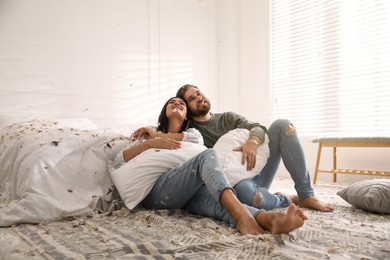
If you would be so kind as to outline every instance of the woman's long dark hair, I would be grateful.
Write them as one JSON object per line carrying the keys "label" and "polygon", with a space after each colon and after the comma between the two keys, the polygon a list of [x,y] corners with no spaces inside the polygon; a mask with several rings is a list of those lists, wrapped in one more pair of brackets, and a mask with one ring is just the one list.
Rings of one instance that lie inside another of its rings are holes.
{"label": "woman's long dark hair", "polygon": [[[177,98],[176,97],[173,97],[169,98],[163,107],[160,113],[158,120],[158,124],[157,131],[159,131],[163,133],[168,133],[168,124],[169,120],[166,115],[166,112],[168,104],[173,98]],[[189,123],[190,122],[186,119],[183,123],[181,128],[179,132],[180,133],[188,129]],[[187,119],[188,117],[188,108],[187,110]]]}

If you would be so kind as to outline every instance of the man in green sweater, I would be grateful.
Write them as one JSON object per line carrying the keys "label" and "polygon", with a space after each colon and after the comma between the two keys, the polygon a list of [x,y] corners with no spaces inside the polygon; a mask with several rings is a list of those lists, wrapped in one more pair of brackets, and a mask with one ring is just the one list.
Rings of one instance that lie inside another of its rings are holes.
{"label": "man in green sweater", "polygon": [[[186,101],[189,110],[191,121],[191,126],[199,130],[204,138],[204,144],[209,148],[213,147],[219,138],[231,130],[239,128],[244,128],[250,131],[249,137],[246,143],[237,149],[242,152],[242,164],[247,163],[247,170],[253,169],[256,164],[256,152],[257,148],[264,140],[266,133],[269,139],[270,156],[261,172],[252,179],[246,179],[241,181],[234,186],[237,196],[242,203],[267,210],[275,208],[286,207],[292,202],[298,206],[325,212],[329,212],[334,211],[332,207],[323,203],[317,198],[311,185],[309,172],[307,169],[303,149],[297,136],[295,127],[289,120],[281,119],[274,121],[268,129],[260,124],[251,122],[244,117],[233,112],[229,112],[214,114],[210,112],[210,100],[194,85],[188,84],[181,87],[177,92],[176,96]],[[281,196],[277,194],[270,194],[268,190],[273,180],[279,166],[281,159],[283,159],[284,164],[295,184],[294,187],[298,195],[286,196]]]}

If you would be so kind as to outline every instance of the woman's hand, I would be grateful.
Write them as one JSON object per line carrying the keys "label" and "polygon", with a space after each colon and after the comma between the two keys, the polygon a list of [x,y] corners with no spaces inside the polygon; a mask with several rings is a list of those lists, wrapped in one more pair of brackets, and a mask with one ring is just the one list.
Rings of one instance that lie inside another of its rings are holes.
{"label": "woman's hand", "polygon": [[144,141],[134,146],[124,150],[123,153],[123,158],[125,162],[127,162],[132,159],[134,158],[141,153],[149,149],[167,149],[172,150],[179,149],[181,146],[181,142],[173,139],[167,138],[162,138],[156,137],[158,138],[144,140]]}
{"label": "woman's hand", "polygon": [[181,147],[181,142],[173,139],[167,138],[162,138],[156,137],[158,138],[150,139],[146,140],[144,143],[150,148],[167,149],[171,150],[178,149]]}
{"label": "woman's hand", "polygon": [[133,132],[132,136],[131,134],[131,139],[134,140],[134,139],[138,139],[144,136],[147,139],[153,139],[157,137],[157,132],[153,129],[146,127],[142,127]]}

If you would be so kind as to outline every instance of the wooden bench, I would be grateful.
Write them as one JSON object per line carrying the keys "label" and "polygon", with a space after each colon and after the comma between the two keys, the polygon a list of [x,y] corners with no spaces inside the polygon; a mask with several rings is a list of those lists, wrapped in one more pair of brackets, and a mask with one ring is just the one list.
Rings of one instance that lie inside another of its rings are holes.
{"label": "wooden bench", "polygon": [[[313,183],[316,184],[317,178],[319,172],[329,173],[333,173],[333,183],[337,182],[337,174],[350,174],[371,175],[381,177],[386,176],[390,176],[390,172],[386,171],[365,170],[347,169],[339,169],[337,166],[337,147],[377,147],[390,148],[390,137],[321,137],[313,140],[312,142],[320,144],[318,146],[317,160],[316,162]],[[322,149],[324,147],[333,147],[333,169],[319,169]]]}

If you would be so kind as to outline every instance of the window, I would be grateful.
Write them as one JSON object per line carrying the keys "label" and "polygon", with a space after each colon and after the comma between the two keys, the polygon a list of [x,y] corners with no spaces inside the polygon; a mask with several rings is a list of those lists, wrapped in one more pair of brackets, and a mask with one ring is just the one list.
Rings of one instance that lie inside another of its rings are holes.
{"label": "window", "polygon": [[390,135],[390,1],[386,0],[289,0],[271,0],[271,72],[274,118],[290,118],[298,128],[300,136],[337,135]]}

